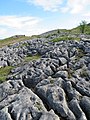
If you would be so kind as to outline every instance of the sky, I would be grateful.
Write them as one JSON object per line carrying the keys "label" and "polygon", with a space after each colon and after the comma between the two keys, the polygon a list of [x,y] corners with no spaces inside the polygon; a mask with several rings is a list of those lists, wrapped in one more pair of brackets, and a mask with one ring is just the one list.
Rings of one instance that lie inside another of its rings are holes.
{"label": "sky", "polygon": [[90,0],[0,0],[0,39],[1,39],[15,35],[28,35],[26,36],[37,35],[43,33],[50,30],[59,29],[70,29],[75,27],[79,25],[79,23],[83,20],[87,21],[87,23],[90,23]]}

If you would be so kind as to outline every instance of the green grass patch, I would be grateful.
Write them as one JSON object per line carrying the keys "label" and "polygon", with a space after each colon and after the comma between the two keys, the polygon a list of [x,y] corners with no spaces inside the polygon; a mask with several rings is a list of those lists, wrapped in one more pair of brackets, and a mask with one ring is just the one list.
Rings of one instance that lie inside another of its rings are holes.
{"label": "green grass patch", "polygon": [[85,57],[85,54],[83,50],[78,48],[77,50],[77,54],[75,58],[75,62],[78,62],[84,55]]}
{"label": "green grass patch", "polygon": [[[70,30],[71,35],[72,34],[80,34],[81,33],[80,26],[77,27]],[[84,34],[86,34],[90,35],[90,26],[88,25],[86,25],[85,28],[85,30]]]}
{"label": "green grass patch", "polygon": [[89,74],[86,68],[82,68],[81,72],[80,73],[80,77],[85,78],[89,78]]}
{"label": "green grass patch", "polygon": [[63,37],[55,38],[50,41],[54,42],[58,42],[64,40],[75,40],[79,41],[80,39],[81,38],[77,38],[65,36]]}
{"label": "green grass patch", "polygon": [[33,35],[31,36],[32,40],[34,38],[41,38],[41,36],[39,35]]}
{"label": "green grass patch", "polygon": [[8,46],[18,42],[28,40],[32,38],[28,36],[24,36],[14,37],[13,36],[2,40],[0,40],[0,48],[6,46],[7,45]]}
{"label": "green grass patch", "polygon": [[22,44],[18,47],[22,47],[26,46],[27,48],[28,44],[29,43],[24,43]]}
{"label": "green grass patch", "polygon": [[35,60],[40,59],[41,56],[37,54],[38,55],[32,56],[28,56],[24,58],[24,62],[27,62]]}
{"label": "green grass patch", "polygon": [[[17,35],[15,36],[11,36],[13,37],[6,38],[2,40],[0,40],[0,48],[6,46],[6,45],[9,46],[13,44],[21,41],[30,40],[36,38],[40,38],[42,36],[38,35],[27,36],[23,35]],[[26,44],[25,43],[21,46],[25,46]]]}
{"label": "green grass patch", "polygon": [[8,66],[0,68],[0,83],[4,82],[9,74],[11,70],[13,67],[11,66]]}
{"label": "green grass patch", "polygon": [[45,38],[49,38],[53,36],[56,36],[58,34],[56,33],[53,33],[46,35]]}

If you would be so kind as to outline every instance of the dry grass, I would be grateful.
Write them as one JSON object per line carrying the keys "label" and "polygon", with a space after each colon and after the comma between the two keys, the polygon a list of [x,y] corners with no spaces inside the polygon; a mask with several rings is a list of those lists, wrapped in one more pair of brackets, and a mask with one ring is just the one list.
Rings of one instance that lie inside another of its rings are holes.
{"label": "dry grass", "polygon": [[28,40],[32,38],[28,36],[21,36],[19,37],[15,37],[17,38],[12,37],[1,40],[0,41],[0,48],[5,46],[8,45],[6,46],[11,45],[18,42]]}

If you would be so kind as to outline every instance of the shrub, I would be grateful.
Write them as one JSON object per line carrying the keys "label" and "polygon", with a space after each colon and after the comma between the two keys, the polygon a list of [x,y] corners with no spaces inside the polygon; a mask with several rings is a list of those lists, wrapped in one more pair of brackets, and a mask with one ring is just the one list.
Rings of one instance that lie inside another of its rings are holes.
{"label": "shrub", "polygon": [[85,20],[81,22],[80,25],[80,29],[81,33],[84,33],[85,32],[86,22]]}

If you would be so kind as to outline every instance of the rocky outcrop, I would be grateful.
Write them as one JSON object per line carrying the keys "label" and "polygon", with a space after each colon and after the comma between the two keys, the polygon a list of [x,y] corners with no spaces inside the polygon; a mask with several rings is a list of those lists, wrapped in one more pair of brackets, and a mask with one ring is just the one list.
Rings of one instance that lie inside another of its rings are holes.
{"label": "rocky outcrop", "polygon": [[[15,66],[15,68],[11,70],[11,73],[7,76],[7,81],[0,84],[0,120],[55,120],[89,120],[90,118],[90,42],[89,40],[73,41],[65,41],[55,42],[57,43],[51,42],[51,38],[37,38],[39,39],[35,39],[22,42],[6,47],[0,49],[0,65],[1,67],[10,66]],[[25,63],[23,63],[25,57],[28,56],[33,56],[37,55],[38,53],[41,57],[40,59],[32,61]]]}
{"label": "rocky outcrop", "polygon": [[3,119],[12,120],[17,120],[21,119],[25,120],[28,119],[26,120],[33,119],[38,120],[38,119],[42,120],[43,117],[46,120],[50,117],[52,119],[58,119],[56,120],[60,119],[55,114],[52,110],[52,112],[48,112],[44,106],[44,105],[38,96],[36,95],[29,89],[24,86],[21,80],[20,79],[17,83],[17,81],[10,81],[10,80],[5,83],[0,85],[0,119],[5,120]]}

